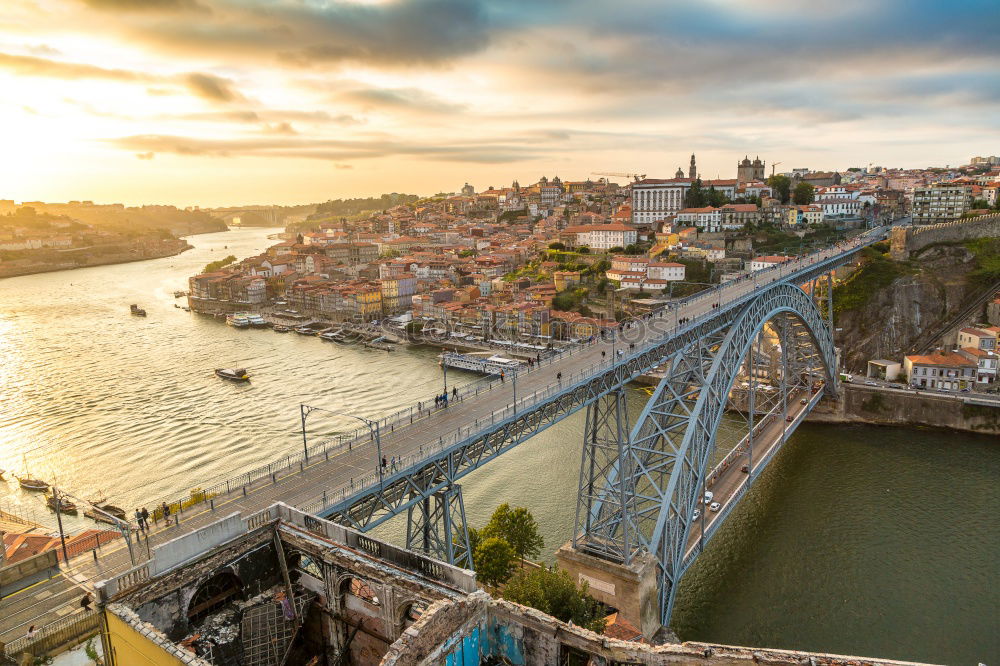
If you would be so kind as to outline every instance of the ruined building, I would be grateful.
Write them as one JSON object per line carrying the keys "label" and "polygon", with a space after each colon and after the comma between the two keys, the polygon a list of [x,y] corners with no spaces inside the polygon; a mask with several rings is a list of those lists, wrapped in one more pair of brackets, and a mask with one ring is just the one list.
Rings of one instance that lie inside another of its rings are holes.
{"label": "ruined building", "polygon": [[106,663],[116,666],[147,664],[206,666],[301,666],[366,665],[403,666],[542,665],[591,666],[691,664],[726,665],[781,664],[902,666],[904,662],[692,643],[659,645],[619,640],[567,624],[538,611],[492,597],[477,589],[474,573],[392,545],[280,503],[245,519],[237,513],[156,547],[150,561],[97,585]]}

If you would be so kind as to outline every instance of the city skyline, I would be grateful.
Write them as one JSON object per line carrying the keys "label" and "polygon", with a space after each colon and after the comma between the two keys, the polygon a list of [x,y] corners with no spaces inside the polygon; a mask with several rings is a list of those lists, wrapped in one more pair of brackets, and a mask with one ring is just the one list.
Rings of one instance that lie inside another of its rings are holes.
{"label": "city skyline", "polygon": [[307,3],[221,0],[11,0],[0,13],[0,116],[8,129],[0,198],[215,206],[245,203],[296,204],[398,191],[424,194],[457,190],[466,180],[480,189],[544,175],[581,180],[596,171],[630,171],[668,178],[696,152],[702,176],[732,178],[744,153],[790,168],[842,169],[873,164],[907,167],[962,165],[974,154],[995,154],[1000,140],[1000,41],[992,30],[1000,11],[994,2],[970,2],[948,7],[929,2],[843,2],[820,13],[792,2],[631,3],[613,8],[600,3],[531,3],[442,0]]}

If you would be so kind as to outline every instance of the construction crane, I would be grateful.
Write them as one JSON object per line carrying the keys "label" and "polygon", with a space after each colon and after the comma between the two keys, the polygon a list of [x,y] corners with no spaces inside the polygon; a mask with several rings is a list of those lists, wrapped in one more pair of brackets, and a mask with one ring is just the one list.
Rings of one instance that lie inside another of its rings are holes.
{"label": "construction crane", "polygon": [[592,172],[592,175],[596,175],[608,177],[613,177],[632,178],[637,182],[646,178],[646,174],[615,172]]}
{"label": "construction crane", "polygon": [[775,174],[775,167],[783,163],[779,162],[772,162],[772,176],[776,175]]}

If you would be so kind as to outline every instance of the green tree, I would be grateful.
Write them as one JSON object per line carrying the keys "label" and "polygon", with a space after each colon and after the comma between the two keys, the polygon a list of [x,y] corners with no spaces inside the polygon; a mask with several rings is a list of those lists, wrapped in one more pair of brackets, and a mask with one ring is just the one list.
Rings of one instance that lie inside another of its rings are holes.
{"label": "green tree", "polygon": [[560,251],[565,250],[565,245],[560,242],[553,242],[548,245],[548,248],[554,250],[558,250]]}
{"label": "green tree", "polygon": [[605,625],[606,610],[599,602],[589,595],[586,585],[581,588],[577,587],[568,573],[563,570],[544,567],[518,570],[507,583],[503,591],[503,598],[510,601],[535,608],[565,622],[571,621],[577,625],[599,633],[603,632]]}
{"label": "green tree", "polygon": [[715,189],[714,186],[710,186],[706,195],[706,204],[713,207],[719,207],[723,206],[729,202],[729,198],[721,191]]}
{"label": "green tree", "polygon": [[776,197],[784,204],[788,203],[790,196],[791,181],[789,177],[780,174],[776,174],[771,176],[767,179],[767,183],[772,189]]}
{"label": "green tree", "polygon": [[990,207],[988,202],[984,199],[974,199],[971,205],[971,209],[987,209]]}
{"label": "green tree", "polygon": [[579,254],[589,254],[591,251],[589,247],[585,246],[582,246],[576,249]]}
{"label": "green tree", "polygon": [[237,261],[237,257],[233,255],[228,255],[227,257],[210,263],[206,265],[202,272],[204,273],[208,273],[216,271]]}
{"label": "green tree", "polygon": [[514,550],[509,543],[498,537],[488,537],[481,541],[475,551],[473,558],[478,579],[489,586],[496,587],[508,580],[515,567],[516,557]]}
{"label": "green tree", "polygon": [[692,182],[691,186],[685,194],[684,203],[685,208],[693,208],[704,207],[706,204],[706,194],[702,188],[701,179],[697,179]]}
{"label": "green tree", "polygon": [[796,205],[806,205],[810,204],[814,201],[815,189],[812,184],[805,182],[801,182],[795,186],[793,194],[793,200]]}
{"label": "green tree", "polygon": [[509,543],[518,557],[522,559],[526,558],[537,557],[544,546],[544,539],[538,532],[538,525],[530,512],[524,507],[511,508],[508,503],[503,503],[495,509],[488,524],[483,530],[485,536],[501,538]]}

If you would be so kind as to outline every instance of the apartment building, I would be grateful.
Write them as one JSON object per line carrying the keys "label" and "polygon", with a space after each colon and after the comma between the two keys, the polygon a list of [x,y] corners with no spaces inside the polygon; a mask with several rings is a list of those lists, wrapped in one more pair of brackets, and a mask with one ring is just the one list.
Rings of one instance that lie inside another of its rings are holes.
{"label": "apartment building", "polygon": [[904,357],[903,368],[911,387],[918,388],[940,389],[956,391],[970,387],[976,380],[978,363],[956,352],[941,351],[926,355],[910,355]]}
{"label": "apartment building", "polygon": [[971,187],[962,185],[940,184],[936,184],[925,187],[914,188],[912,211],[913,224],[934,224],[946,222],[958,219],[971,208],[972,198],[972,192]]}

